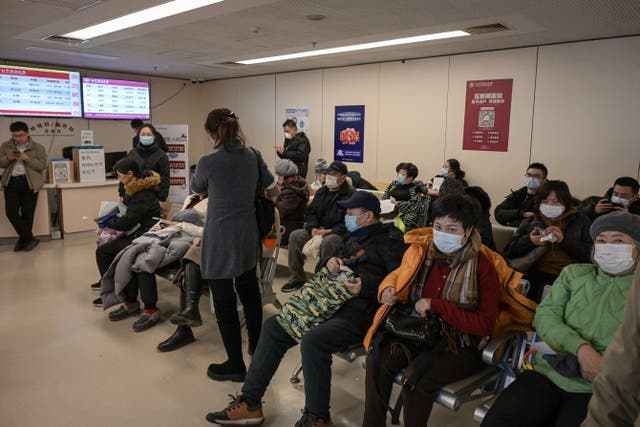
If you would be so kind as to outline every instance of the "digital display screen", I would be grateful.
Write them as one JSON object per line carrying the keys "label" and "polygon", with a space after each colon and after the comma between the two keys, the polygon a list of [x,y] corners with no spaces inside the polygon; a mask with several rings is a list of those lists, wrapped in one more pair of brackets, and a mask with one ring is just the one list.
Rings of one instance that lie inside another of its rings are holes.
{"label": "digital display screen", "polygon": [[150,118],[150,107],[149,82],[86,77],[82,78],[84,117],[90,119],[140,119],[144,120]]}
{"label": "digital display screen", "polygon": [[67,71],[0,65],[0,115],[19,116],[66,117],[82,117],[82,111],[80,85],[80,73],[75,71]]}

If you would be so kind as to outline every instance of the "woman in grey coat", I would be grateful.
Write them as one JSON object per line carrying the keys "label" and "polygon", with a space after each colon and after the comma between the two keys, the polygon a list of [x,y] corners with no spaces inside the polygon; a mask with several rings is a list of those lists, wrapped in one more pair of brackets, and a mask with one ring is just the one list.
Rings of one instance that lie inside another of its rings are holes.
{"label": "woman in grey coat", "polygon": [[227,108],[210,111],[205,124],[205,128],[213,145],[214,152],[200,159],[192,183],[192,190],[198,193],[208,193],[209,201],[202,241],[201,264],[202,276],[208,283],[211,290],[218,324],[228,358],[223,364],[210,364],[207,373],[213,380],[243,382],[247,371],[242,356],[241,329],[236,304],[236,291],[243,305],[248,333],[250,354],[255,348],[259,338],[262,321],[262,305],[256,269],[259,262],[261,245],[254,206],[257,184],[261,191],[266,190],[268,197],[277,198],[279,191],[273,176],[268,169],[259,152],[245,147],[245,139],[240,128],[237,116]]}

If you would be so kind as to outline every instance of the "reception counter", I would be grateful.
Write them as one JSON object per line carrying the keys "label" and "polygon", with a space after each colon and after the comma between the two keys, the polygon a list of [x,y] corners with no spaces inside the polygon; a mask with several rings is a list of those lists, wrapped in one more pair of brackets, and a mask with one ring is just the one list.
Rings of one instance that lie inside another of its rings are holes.
{"label": "reception counter", "polygon": [[96,224],[93,220],[98,212],[101,201],[116,201],[119,199],[118,190],[118,180],[114,179],[103,182],[89,183],[71,183],[57,184],[58,197],[61,222],[61,228],[64,233],[70,233],[93,230],[96,228]]}

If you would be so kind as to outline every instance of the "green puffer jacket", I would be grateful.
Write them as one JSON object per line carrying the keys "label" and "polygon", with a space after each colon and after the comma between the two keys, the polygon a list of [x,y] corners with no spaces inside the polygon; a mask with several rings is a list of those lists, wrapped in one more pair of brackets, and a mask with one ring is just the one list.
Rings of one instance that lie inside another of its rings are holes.
{"label": "green puffer jacket", "polygon": [[[538,307],[535,316],[535,326],[542,340],[557,352],[567,352],[575,354],[582,344],[588,343],[597,351],[602,354],[622,322],[625,303],[632,284],[633,274],[622,276],[611,276],[605,273],[595,264],[571,264],[564,268],[554,283],[549,294]],[[553,369],[540,354],[536,354],[534,370],[547,377],[559,387],[568,392],[583,393],[592,393],[592,383],[582,377],[572,378],[564,377]]]}

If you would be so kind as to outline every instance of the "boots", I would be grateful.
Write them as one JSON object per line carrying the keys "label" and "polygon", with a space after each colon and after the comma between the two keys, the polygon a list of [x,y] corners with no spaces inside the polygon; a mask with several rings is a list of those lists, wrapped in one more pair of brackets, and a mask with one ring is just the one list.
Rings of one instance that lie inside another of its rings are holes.
{"label": "boots", "polygon": [[158,351],[164,352],[168,352],[173,351],[195,341],[195,338],[190,328],[186,326],[178,326],[172,335],[166,340],[160,343],[157,347]]}
{"label": "boots", "polygon": [[181,289],[181,312],[173,315],[170,319],[171,323],[181,326],[196,327],[203,325],[199,308],[199,303],[201,292],[201,285],[202,281],[199,269],[197,265],[191,262],[186,262],[185,267],[183,289]]}

